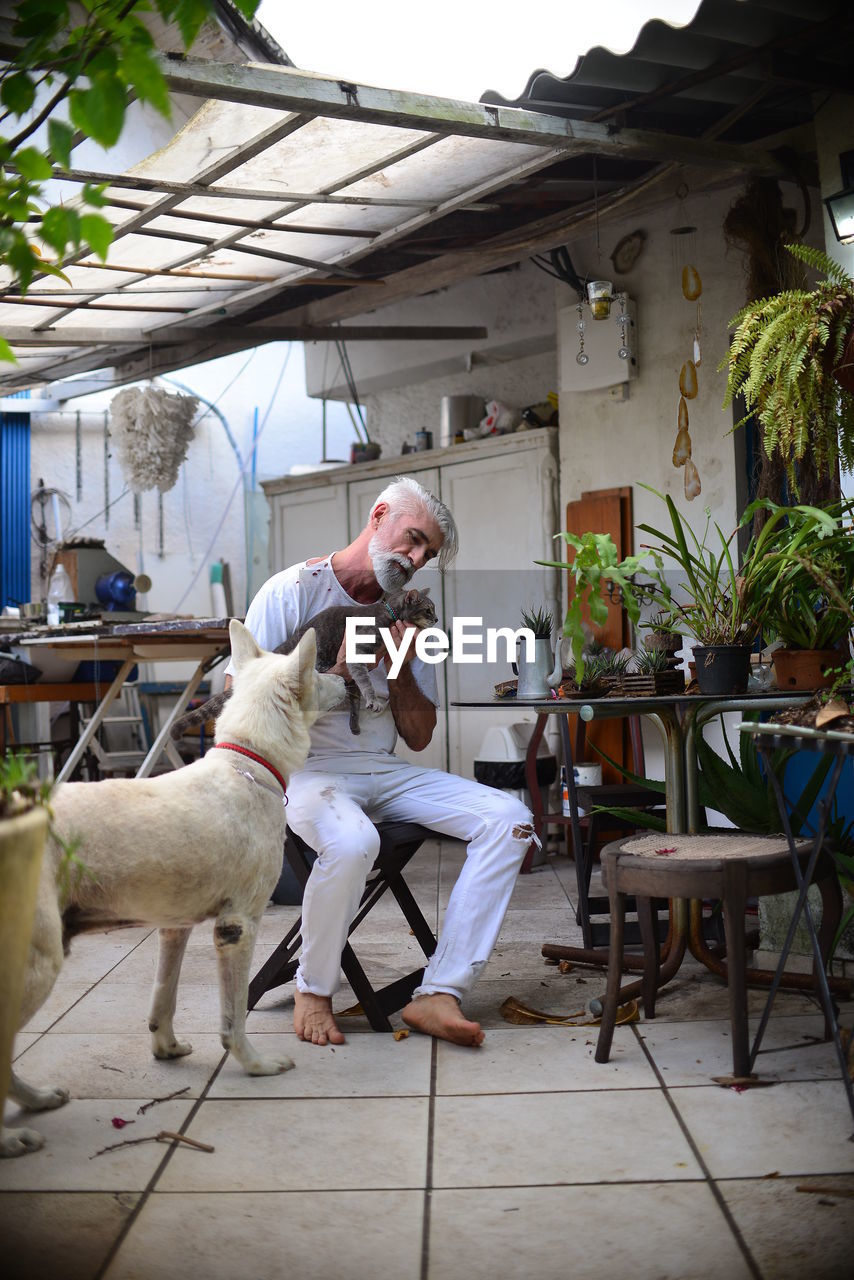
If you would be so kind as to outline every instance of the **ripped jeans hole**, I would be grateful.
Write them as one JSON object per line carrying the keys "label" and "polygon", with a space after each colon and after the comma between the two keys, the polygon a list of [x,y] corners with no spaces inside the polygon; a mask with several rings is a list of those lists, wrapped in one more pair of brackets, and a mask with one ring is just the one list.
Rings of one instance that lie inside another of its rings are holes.
{"label": "ripped jeans hole", "polygon": [[541,841],[534,831],[533,825],[527,824],[519,824],[512,829],[512,837],[517,840],[527,842],[533,841],[539,849],[542,847]]}

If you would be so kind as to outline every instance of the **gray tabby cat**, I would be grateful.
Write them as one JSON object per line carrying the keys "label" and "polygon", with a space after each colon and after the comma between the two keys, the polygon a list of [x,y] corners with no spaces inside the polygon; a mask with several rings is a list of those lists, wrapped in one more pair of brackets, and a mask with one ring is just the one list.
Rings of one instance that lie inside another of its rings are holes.
{"label": "gray tabby cat", "polygon": [[[435,607],[427,592],[410,588],[386,594],[376,603],[361,606],[335,605],[319,612],[273,652],[290,654],[306,631],[313,629],[316,635],[317,651],[316,667],[321,673],[335,665],[345,635],[346,619],[350,617],[373,621],[377,638],[375,654],[384,648],[378,631],[382,627],[390,627],[399,621],[424,629],[436,625],[437,617]],[[354,663],[351,672],[352,679],[346,682],[349,705],[349,725],[351,733],[359,735],[360,693],[368,710],[378,712],[385,706],[377,698],[369,677],[369,667]],[[200,707],[179,718],[171,728],[172,739],[178,739],[189,729],[201,726],[209,720],[217,717],[231,694],[230,688],[213,697]],[[363,653],[367,650],[367,644],[363,639],[358,646]]]}

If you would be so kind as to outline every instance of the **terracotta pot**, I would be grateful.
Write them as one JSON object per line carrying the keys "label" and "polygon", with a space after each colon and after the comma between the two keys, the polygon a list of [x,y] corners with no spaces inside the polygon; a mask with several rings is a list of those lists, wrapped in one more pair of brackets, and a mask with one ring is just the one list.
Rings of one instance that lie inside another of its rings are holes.
{"label": "terracotta pot", "polygon": [[718,646],[695,646],[693,652],[697,682],[701,694],[714,695],[742,694],[746,692],[749,675],[751,650],[745,646],[720,645]]}
{"label": "terracotta pot", "polygon": [[0,821],[0,1121],[10,1081],[12,1052],[18,1027],[36,903],[42,857],[48,826],[48,814],[44,808],[38,807],[18,816]]}
{"label": "terracotta pot", "polygon": [[777,649],[772,656],[776,682],[779,689],[792,689],[813,690],[831,686],[835,677],[827,673],[833,668],[839,668],[845,660],[843,652],[837,649],[821,650]]}

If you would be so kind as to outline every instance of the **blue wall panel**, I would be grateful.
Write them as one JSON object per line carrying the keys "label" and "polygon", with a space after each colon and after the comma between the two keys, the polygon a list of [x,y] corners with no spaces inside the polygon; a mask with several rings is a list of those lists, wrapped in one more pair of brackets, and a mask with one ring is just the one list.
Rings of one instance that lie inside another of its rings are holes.
{"label": "blue wall panel", "polygon": [[0,608],[12,602],[27,602],[30,596],[30,415],[23,413],[0,413]]}

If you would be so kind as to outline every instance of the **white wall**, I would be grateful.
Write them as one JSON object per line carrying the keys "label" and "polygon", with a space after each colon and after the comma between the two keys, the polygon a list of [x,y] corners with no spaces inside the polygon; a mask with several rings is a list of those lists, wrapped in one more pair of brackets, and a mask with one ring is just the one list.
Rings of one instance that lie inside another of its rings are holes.
{"label": "white wall", "polygon": [[[40,477],[47,487],[60,489],[71,501],[71,516],[63,532],[105,539],[107,551],[132,569],[140,569],[140,556],[154,586],[143,606],[153,611],[192,613],[202,617],[210,613],[209,565],[220,558],[230,563],[236,613],[242,614],[252,593],[268,574],[267,561],[247,564],[244,493],[268,478],[288,472],[293,465],[318,463],[322,449],[322,403],[307,399],[303,379],[303,362],[297,344],[271,344],[265,347],[212,361],[170,375],[182,388],[164,378],[156,384],[172,393],[187,388],[214,405],[224,417],[246,470],[241,482],[241,464],[219,417],[201,404],[196,433],[175,487],[164,495],[164,556],[160,555],[157,490],[143,493],[141,529],[135,529],[132,494],[121,496],[127,485],[115,457],[109,463],[110,514],[105,518],[104,445],[104,413],[117,391],[110,391],[68,401],[64,412],[31,416],[31,489],[35,492]],[[327,457],[347,457],[354,432],[344,405],[332,404],[327,411]],[[79,408],[83,427],[81,500],[76,497],[75,414]],[[247,531],[264,545],[268,510],[262,497]],[[33,545],[33,599],[42,598],[46,586],[39,579],[39,549]],[[260,434],[254,471],[250,462],[256,417]],[[182,604],[182,596],[198,570],[197,581]],[[228,506],[220,532],[215,532]]]}
{"label": "white wall", "polygon": [[[451,379],[468,373],[476,362],[496,363],[553,350],[555,319],[549,300],[549,277],[527,261],[517,267],[465,281],[376,311],[359,318],[359,324],[485,326],[488,330],[488,338],[461,340],[437,339],[349,343],[347,349],[356,385],[361,393],[378,395],[391,388],[409,387],[440,378]],[[306,384],[310,394],[348,398],[349,394],[334,343],[315,343],[306,345]]]}

